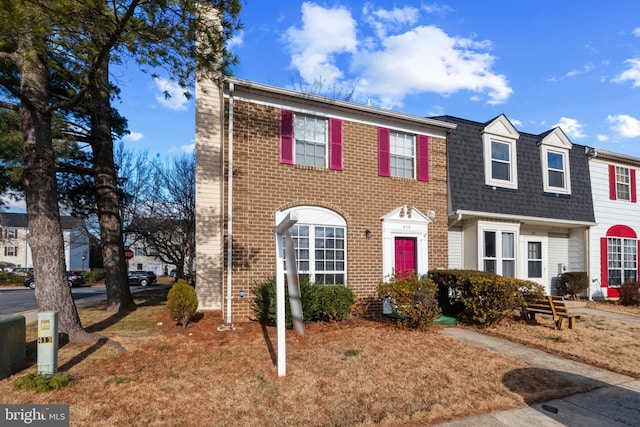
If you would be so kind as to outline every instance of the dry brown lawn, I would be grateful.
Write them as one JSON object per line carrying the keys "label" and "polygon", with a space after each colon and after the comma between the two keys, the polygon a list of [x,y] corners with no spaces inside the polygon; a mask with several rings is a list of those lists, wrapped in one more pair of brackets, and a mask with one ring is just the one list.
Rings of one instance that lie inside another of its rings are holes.
{"label": "dry brown lawn", "polygon": [[[0,402],[5,403],[70,403],[71,426],[359,426],[368,425],[403,426],[424,425],[490,411],[522,407],[529,404],[584,391],[586,386],[512,358],[481,349],[439,334],[437,328],[427,332],[407,331],[387,322],[357,319],[341,322],[308,325],[306,339],[287,331],[287,376],[278,378],[275,365],[276,329],[250,322],[238,324],[235,331],[216,331],[222,320],[219,313],[205,313],[184,330],[169,319],[165,305],[166,291],[152,290],[136,299],[140,309],[125,316],[114,316],[99,307],[80,310],[84,325],[90,331],[117,341],[127,349],[123,351],[103,342],[88,344],[72,343],[62,346],[59,353],[59,370],[69,374],[75,379],[71,388],[43,393],[11,390],[11,384],[16,378],[36,370],[32,343],[29,357],[31,366],[24,371],[0,382]],[[628,325],[607,321],[603,324],[584,318],[578,322],[577,330],[556,332],[545,325],[544,316],[539,326],[533,326],[514,321],[490,329],[490,333],[512,338],[511,334],[538,340],[539,347],[570,347],[575,354],[577,347],[596,345],[597,338],[588,338],[594,333],[609,337],[618,333],[639,342],[638,331]],[[634,370],[640,351],[634,346],[635,360],[617,359],[622,371],[629,373]],[[36,330],[32,326],[28,333],[28,342],[35,338]],[[578,345],[564,343],[565,338]]]}

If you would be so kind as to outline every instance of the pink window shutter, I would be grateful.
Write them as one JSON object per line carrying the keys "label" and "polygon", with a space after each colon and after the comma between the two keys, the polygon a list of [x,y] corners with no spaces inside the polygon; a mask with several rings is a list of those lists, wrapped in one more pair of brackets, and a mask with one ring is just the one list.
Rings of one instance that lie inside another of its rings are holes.
{"label": "pink window shutter", "polygon": [[282,109],[280,117],[280,162],[286,164],[293,164],[294,162],[293,156],[294,140],[294,115],[292,111]]}
{"label": "pink window shutter", "polygon": [[379,170],[378,172],[379,176],[390,176],[390,133],[389,129],[385,128],[378,128],[378,162]]}
{"label": "pink window shutter", "polygon": [[609,184],[610,200],[616,200],[617,198],[616,185],[616,169],[615,165],[609,165]]}
{"label": "pink window shutter", "polygon": [[636,170],[634,169],[630,169],[630,194],[631,202],[635,203],[637,202],[636,187]]}
{"label": "pink window shutter", "polygon": [[342,121],[338,119],[330,119],[329,124],[330,147],[329,151],[330,161],[330,169],[337,170],[343,170],[343,148],[342,125]]}
{"label": "pink window shutter", "polygon": [[430,173],[429,168],[430,167],[429,160],[429,137],[425,135],[418,135],[417,154],[417,164],[418,180],[428,182]]}
{"label": "pink window shutter", "polygon": [[600,239],[600,244],[601,256],[600,260],[601,270],[601,286],[607,287],[609,286],[608,281],[608,238],[604,237]]}

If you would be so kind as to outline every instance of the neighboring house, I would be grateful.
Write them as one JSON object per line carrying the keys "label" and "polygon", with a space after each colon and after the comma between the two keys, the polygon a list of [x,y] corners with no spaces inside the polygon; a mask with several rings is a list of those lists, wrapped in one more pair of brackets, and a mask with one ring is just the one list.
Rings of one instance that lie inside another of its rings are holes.
{"label": "neighboring house", "polygon": [[295,213],[299,221],[290,232],[297,246],[298,271],[318,284],[344,284],[354,291],[362,311],[382,309],[375,290],[379,282],[395,272],[413,269],[424,275],[431,268],[447,267],[446,134],[456,126],[443,122],[235,79],[228,79],[222,92],[212,84],[199,83],[196,107],[196,200],[197,290],[201,309],[223,309],[228,320],[229,313],[244,319],[250,315],[250,287],[274,275],[276,268],[274,227],[287,213]]}
{"label": "neighboring house", "polygon": [[156,248],[151,246],[146,246],[142,241],[136,241],[131,245],[127,247],[133,251],[133,258],[127,261],[129,271],[153,271],[158,276],[168,275],[170,270],[175,267],[171,264],[164,263],[159,257]]}
{"label": "neighboring house", "polygon": [[[28,231],[27,214],[23,213],[0,213],[0,246],[0,261],[4,264],[11,264],[16,267],[33,267],[32,255],[31,250],[27,242]],[[68,270],[81,270],[89,267],[89,240],[81,220],[77,218],[63,215],[60,219],[63,235],[65,262]]]}
{"label": "neighboring house", "polygon": [[481,123],[448,116],[434,118],[458,125],[447,137],[449,185],[449,267],[497,272],[501,275],[535,281],[544,286],[548,294],[555,294],[558,275],[566,271],[588,271],[588,228],[595,226],[588,158],[585,147],[572,144],[559,127],[539,135],[520,133],[503,114],[488,122]]}
{"label": "neighboring house", "polygon": [[598,224],[591,229],[590,274],[592,281],[591,293],[592,297],[620,298],[620,287],[625,281],[638,280],[638,236],[640,232],[640,206],[637,199],[636,171],[640,166],[640,158],[595,149],[591,149],[590,170],[595,218]]}

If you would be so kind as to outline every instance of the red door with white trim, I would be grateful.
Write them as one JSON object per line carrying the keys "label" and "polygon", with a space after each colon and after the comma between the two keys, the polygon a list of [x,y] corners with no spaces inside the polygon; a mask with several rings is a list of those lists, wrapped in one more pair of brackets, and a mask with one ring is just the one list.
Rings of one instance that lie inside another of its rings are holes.
{"label": "red door with white trim", "polygon": [[411,270],[416,271],[416,238],[408,237],[395,237],[395,272],[402,275]]}

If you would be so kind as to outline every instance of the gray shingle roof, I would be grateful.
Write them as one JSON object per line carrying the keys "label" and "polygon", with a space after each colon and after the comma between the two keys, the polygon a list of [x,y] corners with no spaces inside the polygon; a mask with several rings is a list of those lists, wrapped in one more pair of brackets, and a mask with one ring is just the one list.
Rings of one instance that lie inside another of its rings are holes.
{"label": "gray shingle roof", "polygon": [[457,128],[447,136],[448,173],[451,213],[460,210],[478,211],[500,214],[546,218],[571,221],[595,222],[594,216],[588,160],[584,147],[575,143],[569,153],[571,188],[571,195],[544,193],[542,169],[539,143],[549,132],[537,135],[520,132],[520,137],[517,142],[517,162],[518,186],[517,190],[485,186],[482,131],[489,122],[481,123],[450,116],[440,116],[435,119],[457,124]]}
{"label": "gray shingle roof", "polygon": [[[27,213],[20,213],[0,212],[0,227],[11,228],[28,228]],[[70,216],[61,216],[60,218],[62,230],[67,230],[79,228],[82,224],[82,220],[78,218]]]}

